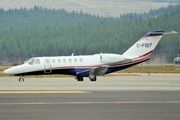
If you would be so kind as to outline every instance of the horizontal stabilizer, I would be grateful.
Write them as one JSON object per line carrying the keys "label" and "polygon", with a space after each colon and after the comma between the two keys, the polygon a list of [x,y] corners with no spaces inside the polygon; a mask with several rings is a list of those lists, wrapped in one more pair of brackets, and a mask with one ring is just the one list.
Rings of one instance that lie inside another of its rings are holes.
{"label": "horizontal stabilizer", "polygon": [[150,32],[145,35],[148,36],[154,36],[161,35],[170,34],[174,34],[178,32],[175,31],[167,32],[164,30],[157,30]]}
{"label": "horizontal stabilizer", "polygon": [[165,34],[175,34],[179,32],[173,31],[169,32],[162,33]]}

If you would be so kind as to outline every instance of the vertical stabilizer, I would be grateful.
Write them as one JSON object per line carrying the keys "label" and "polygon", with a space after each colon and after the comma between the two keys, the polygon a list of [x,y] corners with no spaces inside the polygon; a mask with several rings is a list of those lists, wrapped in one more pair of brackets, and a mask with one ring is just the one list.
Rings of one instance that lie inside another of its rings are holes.
{"label": "vertical stabilizer", "polygon": [[169,34],[178,33],[174,31],[170,32],[167,32],[163,30],[156,30],[148,33],[144,36],[132,46],[125,52],[124,51],[123,56],[127,57],[128,58],[134,58],[147,55],[150,55],[153,51],[160,40],[164,34]]}

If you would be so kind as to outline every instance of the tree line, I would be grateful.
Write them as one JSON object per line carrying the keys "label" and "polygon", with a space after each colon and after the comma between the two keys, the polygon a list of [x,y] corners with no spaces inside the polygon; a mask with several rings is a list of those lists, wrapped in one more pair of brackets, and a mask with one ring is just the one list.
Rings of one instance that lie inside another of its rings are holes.
{"label": "tree line", "polygon": [[176,10],[180,8],[180,4],[178,4],[174,6],[172,5],[167,6],[169,7],[162,7],[158,9],[150,9],[149,12],[139,13],[125,13],[121,15],[120,16],[120,20],[128,21],[133,20],[135,20],[141,18],[146,19],[159,16],[164,13],[168,13]]}
{"label": "tree line", "polygon": [[[141,37],[149,31],[156,30],[165,30],[169,31],[173,30],[178,31],[180,27],[180,8],[179,8],[170,12],[166,12],[156,17],[152,17],[145,19],[141,17],[135,20],[122,21],[115,18],[101,18],[105,20],[100,21],[90,22],[84,22],[77,24],[69,24],[53,26],[46,27],[34,28],[29,29],[28,27],[15,29],[0,29],[0,56],[1,60],[8,59],[10,63],[13,58],[17,58],[21,60],[26,60],[32,57],[39,56],[48,56],[71,55],[73,52],[77,55],[91,54],[100,53],[116,53],[121,54],[124,52]],[[180,54],[180,34],[175,35],[169,35],[165,36],[155,50],[153,54],[155,57],[159,54],[166,54],[164,53],[171,55],[164,59],[170,63],[174,57],[174,54]],[[41,24],[40,20],[38,23],[31,23],[34,24]],[[37,16],[39,15],[37,12]]]}
{"label": "tree line", "polygon": [[112,17],[105,17],[107,18],[97,15],[92,15],[87,13],[83,13],[83,11],[78,12],[78,11],[67,12],[65,9],[51,9],[45,8],[38,6],[34,6],[33,8],[29,9],[21,7],[20,9],[13,9],[5,10],[2,8],[0,8],[0,29],[5,30],[14,29],[12,30],[27,29],[42,29],[52,27],[63,26],[72,25],[76,25],[84,23],[98,23],[103,21],[104,22],[113,22],[117,21],[117,19]]}
{"label": "tree line", "polygon": [[15,30],[24,29],[41,29],[55,27],[60,26],[77,25],[85,23],[92,24],[90,23],[98,24],[102,22],[109,23],[111,23],[121,21],[127,21],[136,20],[140,18],[146,19],[159,16],[160,15],[164,13],[170,12],[179,8],[180,8],[179,4],[174,6],[172,5],[167,6],[169,7],[162,7],[158,9],[152,10],[152,8],[149,12],[141,13],[127,13],[123,14],[116,18],[108,16],[107,17],[103,17],[97,14],[98,15],[92,15],[87,13],[83,13],[83,11],[78,12],[76,11],[68,12],[64,9],[51,9],[45,8],[38,6],[33,6],[35,7],[29,9],[21,7],[20,9],[13,9],[5,10],[2,8],[0,8],[0,30],[7,30],[11,29]]}

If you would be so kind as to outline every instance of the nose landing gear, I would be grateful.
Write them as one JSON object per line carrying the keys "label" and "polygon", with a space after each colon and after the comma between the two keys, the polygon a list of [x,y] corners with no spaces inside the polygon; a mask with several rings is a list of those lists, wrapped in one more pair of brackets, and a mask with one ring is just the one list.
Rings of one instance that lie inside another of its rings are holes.
{"label": "nose landing gear", "polygon": [[20,77],[19,80],[19,82],[24,82],[24,78],[22,77]]}

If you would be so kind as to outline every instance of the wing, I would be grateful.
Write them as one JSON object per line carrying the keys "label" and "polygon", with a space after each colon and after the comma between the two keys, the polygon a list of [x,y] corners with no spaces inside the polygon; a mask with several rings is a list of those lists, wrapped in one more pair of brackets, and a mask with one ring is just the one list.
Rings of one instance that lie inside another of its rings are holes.
{"label": "wing", "polygon": [[97,68],[90,69],[82,72],[80,72],[75,75],[80,76],[87,77],[91,75],[95,76],[100,75],[104,75],[108,69],[109,66],[105,65],[102,66]]}

